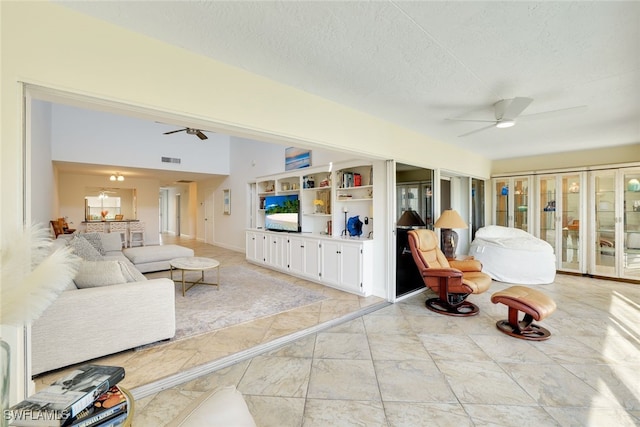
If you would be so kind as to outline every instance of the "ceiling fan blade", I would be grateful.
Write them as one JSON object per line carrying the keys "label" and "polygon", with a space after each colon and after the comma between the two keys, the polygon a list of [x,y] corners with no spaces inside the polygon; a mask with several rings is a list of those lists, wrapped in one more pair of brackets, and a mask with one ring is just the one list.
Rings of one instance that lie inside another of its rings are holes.
{"label": "ceiling fan blade", "polygon": [[462,134],[457,136],[459,137],[463,137],[479,132],[490,128],[495,127],[495,122],[490,125]]}
{"label": "ceiling fan blade", "polygon": [[452,121],[456,121],[475,122],[479,122],[494,123],[497,121],[495,120],[490,120],[472,119],[452,118],[447,118],[445,120]]}
{"label": "ceiling fan blade", "polygon": [[518,120],[527,119],[532,119],[543,118],[549,115],[555,115],[559,113],[572,112],[576,113],[585,111],[589,107],[586,105],[579,106],[571,107],[559,109],[546,111],[538,113],[529,114],[520,116]]}
{"label": "ceiling fan blade", "polygon": [[197,129],[196,134],[201,140],[205,140],[209,138],[201,131]]}
{"label": "ceiling fan blade", "polygon": [[533,101],[533,98],[521,97],[514,98],[505,109],[503,115],[497,119],[512,120],[519,116]]}
{"label": "ceiling fan blade", "polygon": [[183,129],[182,129],[171,131],[165,132],[164,135],[172,134],[175,133],[184,131],[188,130],[185,128]]}

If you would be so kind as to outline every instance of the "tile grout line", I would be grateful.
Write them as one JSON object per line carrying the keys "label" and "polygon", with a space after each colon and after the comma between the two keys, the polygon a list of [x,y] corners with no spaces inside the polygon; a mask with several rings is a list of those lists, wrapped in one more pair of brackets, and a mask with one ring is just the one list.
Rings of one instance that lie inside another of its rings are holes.
{"label": "tile grout line", "polygon": [[249,359],[280,347],[312,334],[320,332],[330,328],[373,312],[388,306],[390,302],[383,301],[366,307],[359,310],[294,333],[276,339],[267,343],[261,344],[239,352],[196,367],[194,367],[151,383],[139,386],[130,390],[135,399],[141,399],[162,391],[171,388],[216,371],[225,368],[242,361]]}

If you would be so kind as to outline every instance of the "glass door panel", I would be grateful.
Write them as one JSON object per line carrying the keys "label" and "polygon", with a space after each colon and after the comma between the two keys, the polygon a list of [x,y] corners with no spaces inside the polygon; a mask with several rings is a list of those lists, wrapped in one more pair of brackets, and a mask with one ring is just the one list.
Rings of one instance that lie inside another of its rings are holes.
{"label": "glass door panel", "polygon": [[556,176],[551,177],[541,177],[539,181],[539,189],[540,193],[539,197],[540,203],[540,208],[538,213],[539,217],[539,238],[549,243],[557,254],[556,237]]}
{"label": "glass door panel", "polygon": [[475,239],[475,234],[477,230],[485,226],[485,181],[479,179],[473,178],[472,181],[472,225],[471,223],[472,231],[472,240]]}
{"label": "glass door panel", "polygon": [[579,175],[566,175],[562,177],[562,201],[561,205],[562,209],[562,246],[561,269],[579,270],[581,256],[579,235],[580,237],[581,199],[581,180]]}
{"label": "glass door panel", "polygon": [[633,173],[625,173],[623,182],[624,188],[624,207],[623,218],[624,226],[623,230],[624,236],[623,276],[634,279],[640,279],[640,170]]}
{"label": "glass door panel", "polygon": [[509,202],[508,198],[509,192],[509,183],[506,179],[504,180],[496,180],[495,183],[495,224],[500,226],[509,227]]}
{"label": "glass door panel", "polygon": [[595,269],[594,274],[612,276],[616,274],[616,262],[615,251],[617,243],[616,240],[615,225],[616,225],[615,171],[609,172],[602,172],[594,177],[595,203],[595,248],[594,265]]}
{"label": "glass door panel", "polygon": [[528,192],[529,188],[529,178],[516,178],[514,181],[514,199],[513,214],[514,222],[513,226],[528,232],[528,215],[529,217],[528,208],[529,208],[528,203],[529,196]]}

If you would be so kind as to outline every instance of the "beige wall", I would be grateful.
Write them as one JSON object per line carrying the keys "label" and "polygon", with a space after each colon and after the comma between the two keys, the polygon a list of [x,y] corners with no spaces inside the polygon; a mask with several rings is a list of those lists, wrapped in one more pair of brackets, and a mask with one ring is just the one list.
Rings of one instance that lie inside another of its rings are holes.
{"label": "beige wall", "polygon": [[[105,187],[105,178],[101,176],[65,173],[58,172],[59,211],[61,216],[68,216],[73,223],[73,228],[80,229],[81,223],[84,219],[84,198],[87,188]],[[147,244],[159,244],[159,231],[158,196],[160,189],[160,180],[127,178],[124,182],[118,184],[119,188],[136,189],[137,197],[136,203],[137,209],[137,218],[132,218],[128,215],[126,219],[137,219],[145,223],[145,240]]]}
{"label": "beige wall", "polygon": [[540,156],[525,157],[521,158],[500,160],[494,161],[492,165],[492,174],[494,175],[524,172],[533,172],[557,169],[576,168],[591,166],[619,164],[636,162],[640,162],[640,143],[621,147],[605,149],[591,150]]}

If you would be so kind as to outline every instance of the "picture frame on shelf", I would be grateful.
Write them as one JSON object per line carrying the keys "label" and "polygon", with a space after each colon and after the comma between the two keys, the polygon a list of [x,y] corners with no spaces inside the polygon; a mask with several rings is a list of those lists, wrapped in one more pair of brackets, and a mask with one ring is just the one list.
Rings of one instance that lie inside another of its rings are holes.
{"label": "picture frame on shelf", "polygon": [[311,166],[311,150],[293,147],[289,147],[285,149],[285,169],[286,171],[304,168]]}
{"label": "picture frame on shelf", "polygon": [[231,211],[230,198],[230,189],[223,189],[223,214],[228,215],[230,215]]}

